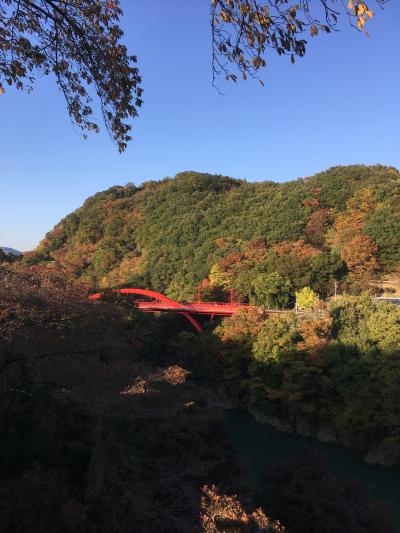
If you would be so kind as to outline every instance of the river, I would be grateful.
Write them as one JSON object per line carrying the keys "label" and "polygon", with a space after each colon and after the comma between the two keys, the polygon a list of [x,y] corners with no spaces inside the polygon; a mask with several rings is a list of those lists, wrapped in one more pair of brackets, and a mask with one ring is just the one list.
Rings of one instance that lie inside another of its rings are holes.
{"label": "river", "polygon": [[264,467],[269,463],[289,460],[298,454],[305,447],[311,447],[317,449],[338,478],[347,479],[356,479],[368,488],[371,499],[378,501],[384,501],[389,509],[396,532],[400,533],[400,469],[369,465],[364,462],[362,454],[356,451],[341,445],[322,443],[317,440],[279,431],[270,426],[257,422],[252,415],[239,409],[231,409],[226,411],[226,417],[233,442],[240,459],[249,483],[253,488],[257,489],[261,483]]}

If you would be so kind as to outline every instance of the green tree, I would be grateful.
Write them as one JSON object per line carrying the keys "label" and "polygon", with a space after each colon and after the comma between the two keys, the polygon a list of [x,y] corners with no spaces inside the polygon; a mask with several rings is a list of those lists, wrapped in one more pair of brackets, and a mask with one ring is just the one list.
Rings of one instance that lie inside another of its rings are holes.
{"label": "green tree", "polygon": [[278,360],[281,355],[295,350],[297,336],[296,325],[296,321],[294,316],[290,314],[283,316],[273,316],[265,321],[261,329],[253,346],[253,355],[258,361],[269,362]]}
{"label": "green tree", "polygon": [[283,278],[278,272],[273,272],[269,274],[261,274],[255,279],[253,283],[256,299],[256,303],[265,307],[266,308],[287,308],[292,299],[293,294],[292,291],[292,286],[290,280]]}
{"label": "green tree", "polygon": [[359,296],[350,296],[342,297],[334,302],[331,307],[333,322],[333,330],[338,341],[345,346],[356,347],[362,351],[367,351],[371,345],[370,338],[370,334],[367,325],[367,320],[374,309],[373,303],[369,294],[364,293]]}
{"label": "green tree", "polygon": [[367,326],[370,334],[370,338],[377,346],[381,351],[394,352],[400,353],[400,310],[398,306],[382,302],[375,306],[373,310],[369,315],[367,322]]}
{"label": "green tree", "polygon": [[365,232],[372,237],[378,247],[380,259],[383,265],[388,269],[392,269],[396,267],[400,264],[400,213],[398,208],[400,197],[394,192],[393,197],[377,207],[375,211],[371,213],[367,220],[365,228]]}
{"label": "green tree", "polygon": [[333,249],[325,251],[312,258],[311,264],[312,274],[312,280],[311,284],[313,289],[324,297],[332,295],[334,292],[335,281],[342,280],[346,272],[346,267],[337,249]]}

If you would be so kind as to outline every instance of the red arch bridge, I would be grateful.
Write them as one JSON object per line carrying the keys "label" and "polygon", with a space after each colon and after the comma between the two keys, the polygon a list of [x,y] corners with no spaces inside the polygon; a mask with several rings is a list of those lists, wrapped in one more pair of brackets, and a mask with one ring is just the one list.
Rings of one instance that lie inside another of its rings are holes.
{"label": "red arch bridge", "polygon": [[[114,289],[112,292],[127,295],[151,298],[151,300],[146,300],[142,298],[135,298],[134,303],[140,310],[151,313],[158,312],[170,312],[183,315],[193,326],[197,332],[202,333],[202,327],[198,320],[194,316],[203,315],[208,315],[211,319],[215,316],[231,316],[244,308],[251,308],[258,309],[257,307],[247,304],[234,302],[232,293],[230,303],[214,302],[198,302],[181,303],[167,297],[157,292],[145,289],[131,288]],[[97,300],[102,298],[103,293],[97,293],[89,296],[90,300]]]}

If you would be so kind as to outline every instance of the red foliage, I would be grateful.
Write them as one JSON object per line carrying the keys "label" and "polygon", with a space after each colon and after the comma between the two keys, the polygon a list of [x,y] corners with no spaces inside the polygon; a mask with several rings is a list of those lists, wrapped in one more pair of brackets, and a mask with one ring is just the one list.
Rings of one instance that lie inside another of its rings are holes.
{"label": "red foliage", "polygon": [[243,254],[239,252],[232,252],[226,256],[222,258],[218,261],[218,266],[223,270],[227,269],[228,271],[230,267],[231,267],[241,262],[243,258]]}
{"label": "red foliage", "polygon": [[310,199],[306,199],[303,201],[303,205],[306,207],[315,208],[319,206],[319,200],[316,198],[312,198]]}
{"label": "red foliage", "polygon": [[324,244],[325,236],[326,233],[333,220],[333,214],[332,209],[325,208],[316,211],[312,213],[308,218],[307,224],[304,229],[304,233],[307,237],[308,241],[312,244],[316,246],[320,246]]}
{"label": "red foliage", "polygon": [[279,257],[286,255],[299,259],[309,258],[314,256],[321,252],[317,249],[310,245],[305,243],[304,240],[298,240],[296,241],[284,241],[274,246],[272,249],[276,254]]}
{"label": "red foliage", "polygon": [[247,244],[244,250],[244,254],[246,259],[254,263],[261,261],[264,259],[266,251],[266,246],[264,240],[255,240],[247,243]]}

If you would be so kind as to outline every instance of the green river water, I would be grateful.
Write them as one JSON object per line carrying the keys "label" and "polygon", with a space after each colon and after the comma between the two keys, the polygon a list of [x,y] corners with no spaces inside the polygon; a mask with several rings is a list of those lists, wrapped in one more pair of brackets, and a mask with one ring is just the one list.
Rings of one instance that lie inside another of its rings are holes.
{"label": "green river water", "polygon": [[226,411],[226,417],[233,441],[249,482],[255,489],[259,487],[262,479],[264,467],[269,463],[289,460],[298,454],[306,447],[316,448],[320,453],[336,476],[343,479],[356,479],[368,488],[371,499],[385,502],[392,516],[392,520],[397,533],[400,533],[400,469],[369,465],[364,462],[362,454],[356,451],[341,445],[321,443],[317,440],[279,431],[270,426],[259,423],[248,413],[239,409],[231,409]]}

